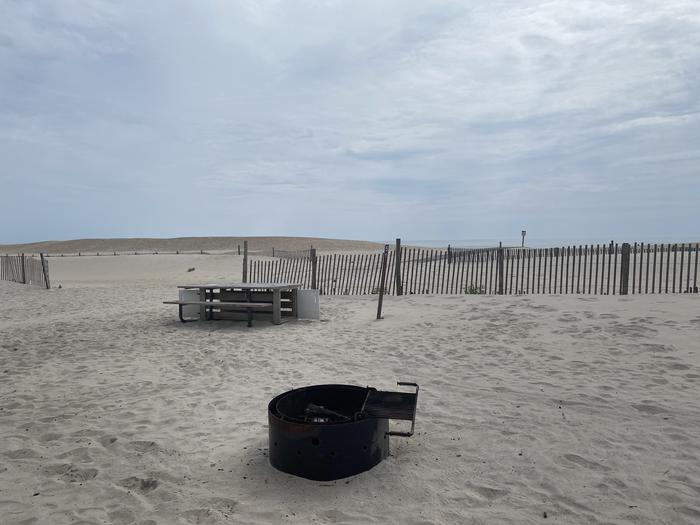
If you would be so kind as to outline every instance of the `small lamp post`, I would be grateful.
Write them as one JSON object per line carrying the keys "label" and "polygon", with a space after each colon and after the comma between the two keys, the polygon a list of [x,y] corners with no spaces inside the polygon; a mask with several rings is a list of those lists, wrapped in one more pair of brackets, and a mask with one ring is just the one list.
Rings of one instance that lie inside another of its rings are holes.
{"label": "small lamp post", "polygon": [[524,248],[524,242],[526,234],[526,230],[522,230],[521,233],[522,238],[521,247]]}

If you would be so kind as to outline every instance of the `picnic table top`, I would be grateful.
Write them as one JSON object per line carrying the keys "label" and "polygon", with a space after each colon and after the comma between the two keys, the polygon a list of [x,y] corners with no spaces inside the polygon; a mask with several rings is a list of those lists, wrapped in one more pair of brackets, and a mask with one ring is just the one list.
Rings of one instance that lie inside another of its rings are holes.
{"label": "picnic table top", "polygon": [[178,288],[187,289],[227,289],[250,290],[256,289],[275,290],[275,289],[286,290],[301,288],[302,285],[297,283],[206,283],[204,284],[178,285]]}

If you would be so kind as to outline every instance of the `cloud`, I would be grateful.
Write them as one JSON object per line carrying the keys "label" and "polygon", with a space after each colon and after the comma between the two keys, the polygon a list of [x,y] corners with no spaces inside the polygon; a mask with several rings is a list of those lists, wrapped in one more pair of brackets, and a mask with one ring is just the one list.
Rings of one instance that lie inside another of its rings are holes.
{"label": "cloud", "polygon": [[[124,3],[104,0],[53,2],[0,0],[0,154],[4,165],[1,176],[12,202],[27,202],[38,195],[54,222],[19,227],[0,242],[52,237],[65,238],[94,235],[96,226],[84,216],[101,208],[101,235],[177,235],[183,230],[205,234],[281,233],[383,239],[399,234],[426,238],[518,236],[521,221],[543,237],[590,236],[592,212],[604,237],[655,234],[696,235],[689,205],[700,198],[697,176],[700,138],[700,4],[689,0],[614,2],[592,1],[456,2],[225,1]],[[210,214],[176,217],[169,211],[191,205],[205,202]],[[245,217],[263,203],[269,212],[253,227]],[[148,217],[147,228],[122,217],[139,213]],[[11,205],[0,212],[6,223],[18,209]],[[629,219],[621,222],[613,206],[629,210]],[[674,221],[658,221],[669,206]],[[645,202],[646,210],[629,202]]]}

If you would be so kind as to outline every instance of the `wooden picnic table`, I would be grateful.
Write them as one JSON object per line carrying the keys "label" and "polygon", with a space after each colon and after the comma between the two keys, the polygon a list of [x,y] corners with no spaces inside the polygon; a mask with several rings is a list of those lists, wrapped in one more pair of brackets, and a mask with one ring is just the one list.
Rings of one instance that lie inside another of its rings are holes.
{"label": "wooden picnic table", "polygon": [[[282,324],[282,292],[291,292],[291,304],[292,314],[295,318],[297,314],[297,290],[301,288],[301,284],[291,283],[213,283],[178,285],[178,289],[198,289],[199,293],[200,320],[207,320],[207,311],[222,305],[231,304],[239,305],[244,308],[249,305],[257,305],[264,302],[257,300],[261,297],[268,297],[272,293],[272,323],[277,324]],[[223,301],[215,301],[215,299],[223,297],[228,293],[234,293],[241,292],[245,295],[245,300],[234,303]]]}

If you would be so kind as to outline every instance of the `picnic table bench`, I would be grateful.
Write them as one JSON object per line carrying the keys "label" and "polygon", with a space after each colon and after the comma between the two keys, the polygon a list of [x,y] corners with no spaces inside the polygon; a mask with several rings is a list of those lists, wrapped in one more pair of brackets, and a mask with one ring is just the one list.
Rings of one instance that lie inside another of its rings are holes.
{"label": "picnic table bench", "polygon": [[282,317],[297,317],[297,291],[302,285],[285,283],[209,283],[205,284],[185,285],[177,286],[181,290],[199,290],[197,299],[183,299],[171,301],[163,301],[164,304],[178,304],[179,315],[181,322],[187,322],[183,314],[183,306],[199,306],[199,321],[218,319],[247,320],[248,326],[252,326],[253,317],[271,317],[274,324],[282,324]]}

